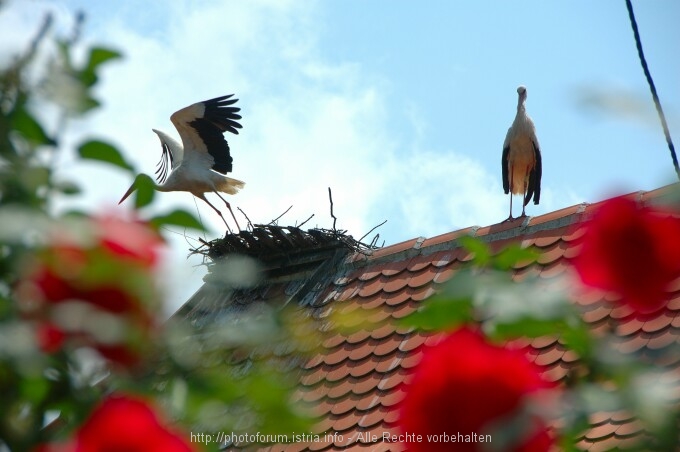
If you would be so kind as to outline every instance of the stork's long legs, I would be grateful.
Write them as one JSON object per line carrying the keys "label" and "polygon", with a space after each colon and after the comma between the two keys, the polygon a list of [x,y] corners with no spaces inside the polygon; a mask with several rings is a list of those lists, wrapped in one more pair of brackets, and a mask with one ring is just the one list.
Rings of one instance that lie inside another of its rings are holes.
{"label": "stork's long legs", "polygon": [[240,232],[241,229],[231,208],[230,203],[223,198],[216,190],[215,193],[215,194],[223,200],[225,204],[232,216]]}
{"label": "stork's long legs", "polygon": [[229,233],[233,233],[220,210],[216,208],[213,204],[208,201],[202,193],[200,196],[196,196],[198,197],[208,204],[220,217],[226,226]]}
{"label": "stork's long legs", "polygon": [[509,192],[510,198],[510,207],[509,216],[504,222],[510,221],[513,219],[512,214],[512,201],[513,195],[512,191],[513,187],[513,177],[514,173],[513,169],[513,165],[510,165],[509,169],[510,175],[510,188]]}

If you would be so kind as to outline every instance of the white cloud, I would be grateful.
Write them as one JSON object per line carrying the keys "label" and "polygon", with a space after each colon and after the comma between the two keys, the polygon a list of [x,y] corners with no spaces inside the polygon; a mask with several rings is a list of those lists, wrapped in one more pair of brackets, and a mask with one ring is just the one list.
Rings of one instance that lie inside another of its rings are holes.
{"label": "white cloud", "polygon": [[393,157],[388,166],[389,186],[394,187],[393,195],[396,201],[394,208],[401,221],[400,226],[407,236],[431,236],[474,225],[483,225],[495,223],[506,217],[508,198],[501,195],[502,189],[497,177],[488,173],[479,162],[454,151],[442,152],[435,152],[427,150],[415,150],[405,155]]}
{"label": "white cloud", "polygon": [[[506,216],[507,197],[501,196],[500,175],[489,174],[479,162],[454,151],[438,152],[422,149],[420,136],[428,130],[427,122],[419,122],[408,99],[399,107],[412,120],[398,136],[414,136],[413,143],[398,142],[387,126],[392,112],[387,110],[389,86],[378,74],[365,74],[357,63],[326,61],[317,45],[318,25],[317,3],[266,0],[242,2],[204,2],[198,10],[192,2],[165,2],[162,16],[143,27],[126,16],[107,17],[96,30],[87,29],[87,39],[98,43],[103,37],[125,53],[125,59],[106,68],[98,91],[105,107],[77,128],[80,134],[85,128],[115,142],[138,168],[152,174],[161,151],[152,127],[177,135],[168,118],[172,112],[193,102],[234,92],[241,100],[243,130],[239,136],[227,136],[235,162],[232,177],[246,181],[245,190],[229,200],[234,208],[241,207],[255,223],[267,223],[293,204],[293,208],[280,222],[291,225],[316,215],[306,226],[331,227],[327,187],[331,187],[338,226],[358,238],[385,218],[389,223],[378,231],[388,244],[420,235],[429,236],[476,224],[495,223]],[[80,179],[88,194],[77,202],[82,206],[112,209],[132,178],[89,164],[73,165],[73,156],[60,160],[62,172]],[[172,240],[174,266],[166,270],[173,311],[199,287],[203,269],[195,267],[201,259],[185,260],[188,246],[181,230]],[[179,205],[196,212],[195,201],[187,193],[160,193],[158,209],[166,210]],[[199,200],[199,213],[215,232],[224,230],[220,219]]]}

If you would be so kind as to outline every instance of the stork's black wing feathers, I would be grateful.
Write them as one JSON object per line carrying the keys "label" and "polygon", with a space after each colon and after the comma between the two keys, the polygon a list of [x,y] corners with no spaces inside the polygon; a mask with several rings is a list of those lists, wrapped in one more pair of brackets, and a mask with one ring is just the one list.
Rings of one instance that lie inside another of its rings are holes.
{"label": "stork's black wing feathers", "polygon": [[167,144],[162,141],[162,153],[161,158],[157,164],[156,179],[158,184],[163,184],[167,178],[169,173],[168,168],[172,168],[174,157]]}
{"label": "stork's black wing feathers", "polygon": [[509,182],[509,174],[508,161],[509,147],[504,147],[502,155],[502,178],[504,193],[508,194],[510,189]]}
{"label": "stork's black wing feathers", "polygon": [[540,201],[542,168],[542,162],[540,150],[538,146],[535,142],[532,142],[534,151],[535,163],[534,168],[530,171],[527,192],[525,196],[524,203],[525,207],[533,197],[534,204],[538,205]]}
{"label": "stork's black wing feathers", "polygon": [[232,164],[233,160],[230,154],[230,148],[223,136],[224,132],[228,131],[238,135],[238,129],[242,128],[241,124],[236,121],[242,119],[238,113],[241,108],[229,106],[237,102],[239,99],[230,99],[234,94],[203,101],[205,109],[203,116],[189,123],[189,125],[195,129],[206,146],[208,151],[213,158],[214,162],[212,169],[222,174],[225,174],[232,171]]}

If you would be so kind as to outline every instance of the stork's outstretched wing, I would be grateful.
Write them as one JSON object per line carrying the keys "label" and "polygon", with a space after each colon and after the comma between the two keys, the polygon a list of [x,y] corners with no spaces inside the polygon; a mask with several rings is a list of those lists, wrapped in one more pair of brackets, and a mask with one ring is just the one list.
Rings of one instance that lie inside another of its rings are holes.
{"label": "stork's outstretched wing", "polygon": [[225,130],[238,135],[238,129],[242,127],[237,121],[242,118],[238,113],[240,108],[231,106],[239,100],[231,98],[233,94],[196,103],[176,112],[171,116],[171,120],[180,134],[184,149],[184,159],[196,159],[196,153],[202,153],[208,158],[203,161],[210,162],[213,170],[225,175],[232,170],[232,159],[227,141],[222,137]]}

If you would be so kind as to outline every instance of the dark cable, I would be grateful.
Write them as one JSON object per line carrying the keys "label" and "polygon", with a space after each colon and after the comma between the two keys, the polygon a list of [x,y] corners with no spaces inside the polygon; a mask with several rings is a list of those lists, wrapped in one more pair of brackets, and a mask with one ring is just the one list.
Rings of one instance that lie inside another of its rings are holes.
{"label": "dark cable", "polygon": [[638,54],[643,70],[651,91],[658,115],[660,119],[676,173],[680,180],[680,167],[664,113],[660,101],[650,72],[643,51],[637,23],[634,14],[631,0],[626,0],[626,4],[631,24],[634,34]]}

